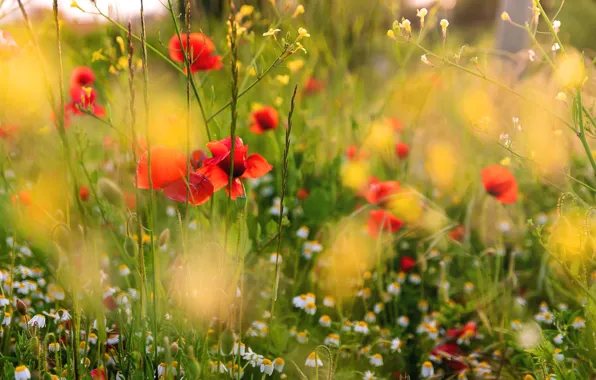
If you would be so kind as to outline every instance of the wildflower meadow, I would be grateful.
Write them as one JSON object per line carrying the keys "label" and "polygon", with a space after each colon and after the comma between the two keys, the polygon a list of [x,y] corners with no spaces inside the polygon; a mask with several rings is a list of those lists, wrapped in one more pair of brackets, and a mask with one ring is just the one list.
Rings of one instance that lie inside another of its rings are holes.
{"label": "wildflower meadow", "polygon": [[0,313],[0,379],[118,379],[302,379],[333,380],[462,379],[596,380],[596,70],[596,4],[591,0],[33,0],[0,0]]}

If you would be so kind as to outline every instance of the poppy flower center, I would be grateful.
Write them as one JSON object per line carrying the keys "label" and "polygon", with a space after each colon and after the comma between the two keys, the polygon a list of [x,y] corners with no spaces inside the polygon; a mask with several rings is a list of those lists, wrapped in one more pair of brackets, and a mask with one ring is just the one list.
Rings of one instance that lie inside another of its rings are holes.
{"label": "poppy flower center", "polygon": [[[235,150],[234,154],[234,158],[233,177],[236,178],[242,176],[246,170],[246,167],[244,161],[244,157],[242,157],[241,153]],[[231,168],[231,151],[222,161],[217,164],[225,173],[229,175]]]}

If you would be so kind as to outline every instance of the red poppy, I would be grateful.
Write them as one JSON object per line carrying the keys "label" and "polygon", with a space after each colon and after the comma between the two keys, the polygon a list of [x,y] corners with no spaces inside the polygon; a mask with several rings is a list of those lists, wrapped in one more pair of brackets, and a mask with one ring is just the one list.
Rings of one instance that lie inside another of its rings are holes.
{"label": "red poppy", "polygon": [[70,87],[70,94],[71,98],[70,109],[75,115],[81,115],[85,114],[84,110],[92,112],[95,116],[100,117],[105,117],[105,108],[96,104],[97,93],[95,89],[88,87]]}
{"label": "red poppy", "polygon": [[86,87],[90,86],[94,83],[95,79],[95,75],[91,68],[85,66],[77,67],[71,72],[70,87]]}
{"label": "red poppy", "polygon": [[449,236],[454,240],[461,242],[463,239],[465,235],[465,227],[462,225],[460,225],[456,227],[449,232]]}
{"label": "red poppy", "polygon": [[5,123],[0,124],[0,139],[1,139],[7,140],[15,136],[19,129],[17,125]]}
{"label": "red poppy", "polygon": [[506,167],[499,165],[493,165],[482,169],[481,176],[486,192],[495,197],[500,202],[504,204],[510,204],[516,202],[518,194],[518,185],[514,176]]}
{"label": "red poppy", "polygon": [[445,362],[448,367],[455,371],[459,371],[468,368],[466,364],[457,357],[461,356],[463,354],[461,350],[457,344],[448,342],[437,346],[431,351],[433,355],[445,358]]}
{"label": "red poppy", "polygon": [[244,145],[242,139],[238,137],[235,138],[234,159],[232,178],[232,187],[231,192],[228,186],[231,167],[231,159],[232,139],[229,137],[222,140],[209,142],[207,146],[214,157],[204,160],[203,167],[197,170],[197,173],[205,175],[211,182],[216,191],[226,187],[226,192],[232,200],[244,195],[244,189],[240,180],[242,178],[257,178],[263,176],[273,168],[264,158],[258,154],[253,154],[248,157],[248,145]]}
{"label": "red poppy", "polygon": [[15,54],[18,48],[18,46],[16,42],[12,36],[10,32],[0,30],[0,57],[9,57]]}
{"label": "red poppy", "polygon": [[355,145],[351,145],[346,148],[346,157],[350,160],[364,160],[369,158],[370,157],[370,153],[368,151],[364,150],[359,150],[357,146]]}
{"label": "red poppy", "polygon": [[396,118],[388,118],[387,117],[386,122],[389,123],[396,132],[400,132],[404,129],[403,128],[404,125],[402,121]]}
{"label": "red poppy", "polygon": [[108,379],[106,378],[104,369],[98,368],[91,371],[90,372],[90,376],[91,376],[93,380],[104,380]]}
{"label": "red poppy", "polygon": [[316,94],[320,92],[325,88],[325,84],[324,82],[313,77],[309,77],[307,81],[304,88],[304,94],[307,95],[312,95]]}
{"label": "red poppy", "polygon": [[297,193],[297,198],[300,200],[305,200],[310,194],[308,190],[304,188],[300,188]]}
{"label": "red poppy", "polygon": [[115,310],[118,306],[116,301],[114,297],[112,295],[108,295],[110,296],[105,297],[102,302],[107,309],[111,311]]}
{"label": "red poppy", "polygon": [[83,186],[81,186],[79,190],[79,196],[82,201],[87,201],[89,198],[89,191],[87,187]]}
{"label": "red poppy", "polygon": [[365,194],[365,197],[368,202],[372,204],[385,204],[390,200],[387,198],[394,194],[397,194],[401,189],[400,184],[396,181],[386,181],[380,182],[372,180]]}
{"label": "red poppy", "polygon": [[416,260],[409,256],[405,256],[400,259],[400,270],[403,272],[408,273],[416,264]]}
{"label": "red poppy", "polygon": [[32,204],[32,196],[30,191],[28,190],[23,190],[11,197],[12,202],[14,203],[18,202],[26,206],[28,206]]}
{"label": "red poppy", "polygon": [[279,119],[279,114],[274,108],[270,106],[266,106],[252,113],[251,118],[253,123],[250,128],[250,131],[256,134],[261,134],[265,132],[270,130],[274,130],[278,127]]}
{"label": "red poppy", "polygon": [[403,223],[402,221],[389,212],[384,210],[373,210],[370,214],[367,224],[368,230],[371,236],[377,238],[381,232],[388,233],[396,233],[402,227]]}
{"label": "red poppy", "polygon": [[[190,33],[190,46],[191,72],[217,70],[221,69],[222,65],[222,56],[212,55],[215,50],[215,46],[211,39],[201,33]],[[171,37],[168,47],[170,57],[173,61],[183,63],[185,62],[185,52],[187,49],[187,34],[181,34],[182,47],[177,34]]]}
{"label": "red poppy", "polygon": [[[154,190],[162,190],[168,198],[178,202],[186,202],[187,194],[187,190],[189,190],[188,198],[190,204],[199,205],[207,201],[213,193],[213,186],[209,180],[203,175],[196,173],[190,173],[188,183],[186,181],[187,157],[183,154],[175,149],[158,146],[151,148],[151,184]],[[137,180],[136,187],[143,189],[150,189],[148,158],[148,152],[144,152],[136,167]]]}
{"label": "red poppy", "polygon": [[205,152],[199,149],[194,151],[191,154],[191,164],[194,169],[197,169],[202,166],[202,163],[206,156]]}
{"label": "red poppy", "polygon": [[405,159],[408,157],[409,153],[409,146],[406,144],[401,142],[396,144],[396,152],[397,156],[401,159]]}

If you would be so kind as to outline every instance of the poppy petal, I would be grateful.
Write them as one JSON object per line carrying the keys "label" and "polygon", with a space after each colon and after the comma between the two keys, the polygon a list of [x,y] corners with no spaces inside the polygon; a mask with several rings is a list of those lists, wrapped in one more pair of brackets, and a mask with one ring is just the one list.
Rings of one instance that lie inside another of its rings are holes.
{"label": "poppy petal", "polygon": [[250,131],[253,133],[258,134],[263,134],[265,131],[261,126],[260,124],[256,123],[250,127]]}
{"label": "poppy petal", "polygon": [[166,197],[172,200],[183,203],[187,201],[187,190],[188,192],[188,203],[194,205],[199,205],[205,203],[210,198],[214,191],[214,188],[210,180],[204,175],[196,173],[190,173],[189,177],[188,186],[184,177],[164,187],[163,191]]}
{"label": "poppy petal", "polygon": [[236,200],[238,196],[244,196],[244,188],[240,179],[236,178],[235,178],[232,183],[232,190],[230,195],[229,187],[228,189],[226,186],[226,193],[232,200]]}
{"label": "poppy petal", "polygon": [[396,233],[403,226],[403,222],[392,214],[384,210],[373,210],[370,214],[367,224],[368,230],[370,235],[375,238],[378,237],[381,232],[392,233]]}
{"label": "poppy petal", "polygon": [[226,145],[219,141],[214,141],[206,144],[208,149],[209,149],[213,156],[214,157],[216,157],[224,155],[230,151],[230,149]]}
{"label": "poppy petal", "polygon": [[241,178],[257,178],[262,176],[272,170],[273,166],[268,163],[265,158],[257,154],[253,154],[246,159],[244,164],[246,169]]}
{"label": "poppy petal", "polygon": [[[182,178],[186,172],[187,160],[184,154],[175,149],[161,146],[151,147],[151,181],[154,189],[161,189],[165,186]],[[150,187],[148,168],[148,152],[144,152],[137,165],[136,173],[137,175],[137,180],[136,187],[143,189],[149,189]]]}
{"label": "poppy petal", "polygon": [[206,165],[196,170],[196,173],[203,175],[209,179],[215,191],[217,191],[227,186],[229,182],[229,178],[227,173],[222,170],[219,166],[215,165]]}
{"label": "poppy petal", "polygon": [[505,167],[501,165],[493,165],[487,167],[482,170],[481,175],[482,181],[486,192],[495,197],[500,202],[506,204],[515,203],[517,199],[518,189],[518,185],[514,175]]}

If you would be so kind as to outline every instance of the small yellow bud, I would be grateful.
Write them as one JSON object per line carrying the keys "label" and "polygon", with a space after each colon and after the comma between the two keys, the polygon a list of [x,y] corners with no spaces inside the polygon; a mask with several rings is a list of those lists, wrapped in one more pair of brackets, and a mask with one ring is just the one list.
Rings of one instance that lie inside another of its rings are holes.
{"label": "small yellow bud", "polygon": [[304,67],[304,61],[301,59],[297,59],[292,61],[287,62],[287,66],[289,70],[293,73],[298,71]]}
{"label": "small yellow bud", "polygon": [[564,92],[560,92],[556,95],[555,99],[560,101],[565,102],[567,101],[567,96]]}
{"label": "small yellow bud", "polygon": [[242,5],[239,13],[243,16],[250,16],[254,11],[254,7],[249,5]]}
{"label": "small yellow bud", "polygon": [[305,10],[304,6],[302,5],[298,5],[292,16],[292,18],[295,18],[302,14],[304,14]]}
{"label": "small yellow bud", "polygon": [[447,28],[449,25],[449,23],[447,19],[442,19],[440,22],[440,23],[442,30],[443,39],[446,39],[447,32]]}
{"label": "small yellow bud", "polygon": [[393,30],[388,30],[387,33],[387,37],[391,39],[396,40],[396,38],[395,34]]}

